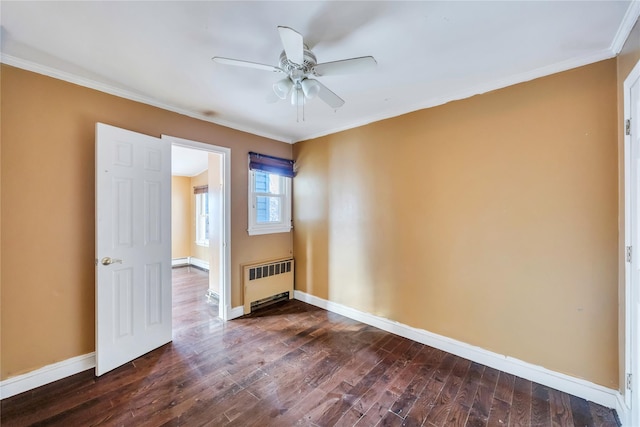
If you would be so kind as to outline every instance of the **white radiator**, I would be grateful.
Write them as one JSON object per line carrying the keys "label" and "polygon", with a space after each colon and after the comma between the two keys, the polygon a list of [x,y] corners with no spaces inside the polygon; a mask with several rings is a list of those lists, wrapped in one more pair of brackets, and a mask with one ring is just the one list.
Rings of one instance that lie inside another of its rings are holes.
{"label": "white radiator", "polygon": [[294,258],[286,258],[288,259],[275,260],[257,264],[246,265],[243,267],[244,273],[243,277],[244,291],[244,314],[250,313],[252,303],[259,301],[287,292],[289,295],[289,299],[293,299],[294,289]]}

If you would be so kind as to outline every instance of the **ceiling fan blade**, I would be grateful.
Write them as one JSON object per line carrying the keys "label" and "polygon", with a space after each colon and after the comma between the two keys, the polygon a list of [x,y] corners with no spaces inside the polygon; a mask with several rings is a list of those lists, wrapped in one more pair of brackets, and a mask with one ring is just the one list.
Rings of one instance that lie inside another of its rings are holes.
{"label": "ceiling fan blade", "polygon": [[296,31],[288,27],[282,26],[278,26],[278,29],[283,46],[288,60],[296,64],[303,64],[304,60],[304,49],[303,36]]}
{"label": "ceiling fan blade", "polygon": [[273,66],[269,65],[240,60],[221,57],[213,57],[212,59],[213,61],[221,64],[228,65],[244,67],[258,69],[275,72],[283,72],[283,70],[278,67]]}
{"label": "ceiling fan blade", "polygon": [[361,57],[342,60],[318,64],[312,70],[314,74],[318,76],[346,74],[364,72],[375,69],[377,62],[372,56],[364,56],[366,57]]}
{"label": "ceiling fan blade", "polygon": [[332,108],[338,108],[344,105],[345,101],[317,80],[315,80],[319,87],[320,88],[317,97],[319,98]]}

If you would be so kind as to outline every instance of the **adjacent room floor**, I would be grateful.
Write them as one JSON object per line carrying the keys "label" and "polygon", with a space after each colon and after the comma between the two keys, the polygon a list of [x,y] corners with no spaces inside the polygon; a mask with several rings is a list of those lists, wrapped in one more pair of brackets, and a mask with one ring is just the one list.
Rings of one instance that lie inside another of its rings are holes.
{"label": "adjacent room floor", "polygon": [[617,426],[613,411],[584,400],[411,341],[298,301],[281,302],[259,310],[249,316],[224,323],[217,319],[217,305],[206,300],[207,274],[194,267],[174,268],[174,341],[99,378],[88,371],[1,401],[1,422],[3,426],[45,425],[84,426],[94,425],[155,426],[165,425],[206,426],[334,426],[455,426]]}

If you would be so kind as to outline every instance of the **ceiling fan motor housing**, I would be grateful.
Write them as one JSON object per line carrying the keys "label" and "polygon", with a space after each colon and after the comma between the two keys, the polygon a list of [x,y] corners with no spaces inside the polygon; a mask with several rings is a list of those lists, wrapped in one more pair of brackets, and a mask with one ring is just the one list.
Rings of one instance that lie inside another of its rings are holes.
{"label": "ceiling fan motor housing", "polygon": [[312,74],[313,67],[317,64],[317,60],[315,56],[308,48],[305,44],[304,46],[303,53],[303,64],[297,64],[289,60],[284,50],[280,55],[279,62],[279,66],[293,81],[297,83],[303,79],[309,74]]}

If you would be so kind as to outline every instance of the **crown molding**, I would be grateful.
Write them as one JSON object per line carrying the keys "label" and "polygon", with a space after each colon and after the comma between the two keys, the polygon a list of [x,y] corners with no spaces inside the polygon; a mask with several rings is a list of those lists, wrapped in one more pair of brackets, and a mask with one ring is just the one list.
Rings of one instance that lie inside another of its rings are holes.
{"label": "crown molding", "polygon": [[[19,68],[34,72],[113,95],[145,104],[201,120],[255,135],[291,144],[317,138],[363,126],[368,124],[456,101],[550,75],[604,60],[612,58],[619,52],[613,48],[621,43],[620,50],[640,13],[640,1],[634,1],[628,10],[611,47],[588,55],[574,58],[544,67],[467,88],[461,91],[444,96],[430,98],[412,106],[385,112],[384,114],[372,115],[348,124],[295,138],[289,136],[277,135],[268,133],[232,122],[215,119],[167,104],[139,94],[65,72],[6,54],[0,54],[0,62]],[[622,42],[616,41],[620,37]]]}
{"label": "crown molding", "polygon": [[614,56],[620,53],[634,26],[640,16],[640,0],[633,0],[627,10],[612,42],[610,48]]}
{"label": "crown molding", "polygon": [[344,131],[379,121],[399,116],[424,109],[430,108],[451,102],[464,99],[536,79],[594,63],[614,57],[615,53],[608,48],[601,51],[559,62],[554,64],[489,82],[469,87],[460,91],[443,96],[430,98],[418,104],[383,114],[366,117],[361,121],[351,123],[351,124],[308,135],[293,142],[294,143],[317,138],[331,134]]}
{"label": "crown molding", "polygon": [[57,79],[119,97],[155,107],[218,125],[259,136],[287,143],[292,143],[291,138],[279,135],[264,132],[248,126],[243,126],[239,124],[213,118],[190,111],[185,109],[161,102],[147,96],[90,79],[78,76],[73,74],[17,57],[0,52],[0,63]]}

